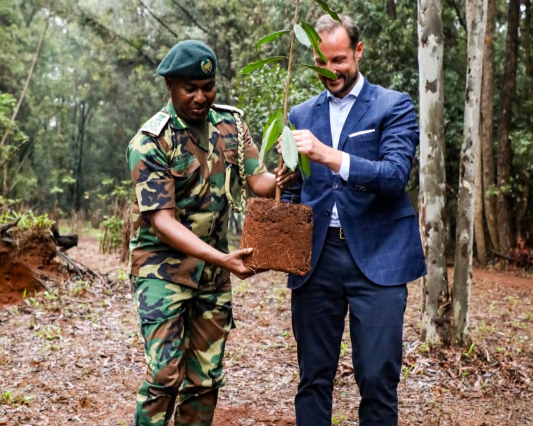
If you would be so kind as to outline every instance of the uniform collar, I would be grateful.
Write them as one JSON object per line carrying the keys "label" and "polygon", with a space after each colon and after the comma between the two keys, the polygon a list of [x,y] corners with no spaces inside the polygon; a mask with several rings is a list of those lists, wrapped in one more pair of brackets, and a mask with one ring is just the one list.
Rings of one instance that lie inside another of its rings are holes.
{"label": "uniform collar", "polygon": [[[161,110],[166,112],[170,115],[172,119],[170,124],[173,127],[180,130],[189,128],[189,126],[184,119],[179,116],[175,110],[174,106],[171,99],[167,102],[167,105]],[[208,117],[212,124],[216,126],[218,124],[223,121],[223,116],[219,113],[214,110],[211,107],[208,113]]]}

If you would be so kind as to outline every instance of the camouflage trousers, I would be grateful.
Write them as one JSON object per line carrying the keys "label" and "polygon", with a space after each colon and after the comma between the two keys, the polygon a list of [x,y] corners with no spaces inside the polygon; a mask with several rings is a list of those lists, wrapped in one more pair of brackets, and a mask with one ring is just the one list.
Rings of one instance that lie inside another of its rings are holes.
{"label": "camouflage trousers", "polygon": [[229,279],[219,287],[205,286],[195,289],[156,279],[132,277],[133,287],[140,320],[141,330],[145,345],[145,354],[147,365],[147,374],[137,394],[134,426],[166,426],[173,416],[177,396],[179,399],[174,421],[175,426],[211,426],[217,400],[218,388],[224,385],[224,378],[222,364],[225,344],[232,325],[231,286]]}

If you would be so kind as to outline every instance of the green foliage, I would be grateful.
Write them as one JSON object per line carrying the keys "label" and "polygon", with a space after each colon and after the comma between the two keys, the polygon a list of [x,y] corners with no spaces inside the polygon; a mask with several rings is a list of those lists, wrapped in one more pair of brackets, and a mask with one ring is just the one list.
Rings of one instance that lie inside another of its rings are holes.
{"label": "green foliage", "polygon": [[298,152],[296,146],[296,142],[293,135],[292,131],[287,127],[283,128],[281,143],[281,148],[284,161],[288,168],[289,168],[293,171],[295,170],[298,164]]}
{"label": "green foliage", "polygon": [[[165,27],[137,2],[102,0],[27,2],[20,0],[3,0],[0,5],[0,135],[10,126],[10,136],[0,153],[0,165],[7,161],[6,194],[0,182],[0,203],[21,211],[31,209],[37,213],[55,211],[60,218],[75,213],[83,217],[116,216],[118,188],[129,176],[124,154],[129,141],[143,123],[166,103],[168,95],[163,79],[156,73],[157,64],[175,43],[188,37],[203,40],[213,47],[218,59],[217,102],[233,104],[245,110],[245,118],[256,143],[260,144],[273,111],[282,105],[285,88],[289,34],[296,30],[299,43],[312,46],[295,49],[289,93],[289,107],[315,96],[323,89],[313,65],[299,66],[313,63],[313,44],[319,43],[311,28],[300,22],[293,28],[293,2],[278,0],[248,0],[245,8],[239,0],[199,0],[192,2],[159,1],[149,4],[150,10],[164,21]],[[408,0],[387,0],[380,2],[333,0],[301,1],[301,15],[311,24],[324,13],[337,11],[352,17],[360,26],[365,55],[359,63],[361,72],[370,82],[408,93],[418,106],[417,8]],[[464,8],[456,9],[451,2],[443,2],[446,165],[447,189],[446,217],[450,218],[450,234],[453,235],[456,204],[454,190],[458,187],[460,146],[462,142],[466,61],[466,34]],[[501,187],[489,188],[488,193],[508,192],[514,213],[525,210],[524,229],[531,229],[533,221],[532,197],[527,197],[533,161],[532,154],[533,103],[530,96],[531,76],[527,75],[524,25],[525,13],[521,14],[522,23],[516,93],[514,97],[511,136],[512,180]],[[494,117],[498,118],[501,78],[506,58],[505,46],[507,2],[499,2],[496,16]],[[27,93],[14,123],[9,122],[23,89],[46,17],[54,13]],[[265,64],[246,76],[238,73],[245,65],[273,57],[281,58]],[[277,165],[277,151],[272,149],[263,155],[269,170]],[[415,194],[417,182],[415,164],[411,189]],[[496,153],[498,123],[496,118],[494,147]],[[299,167],[303,168],[306,160],[299,158]]]}
{"label": "green foliage", "polygon": [[263,38],[256,43],[255,46],[257,48],[266,43],[274,41],[275,39],[284,34],[290,33],[290,31],[288,30],[282,30],[269,35]]}
{"label": "green foliage", "polygon": [[282,59],[286,59],[286,57],[284,56],[274,56],[276,57],[271,57],[266,59],[262,59],[254,62],[248,65],[240,71],[244,74],[247,74],[252,72],[263,67],[267,64],[271,63],[276,62]]}
{"label": "green foliage", "polygon": [[35,399],[35,395],[23,395],[17,392],[7,391],[0,394],[0,405],[19,406],[26,405],[30,405],[33,400]]}
{"label": "green foliage", "polygon": [[9,224],[17,222],[17,228],[23,230],[34,228],[41,229],[48,229],[56,222],[49,218],[47,214],[40,215],[36,216],[31,210],[26,213],[21,213],[13,210],[4,212],[0,216],[0,225],[5,224]]}
{"label": "green foliage", "polygon": [[[310,172],[309,160],[307,158],[303,160],[299,160],[299,155],[297,150],[295,138],[289,128],[285,126],[286,110],[282,114],[278,111],[269,119],[270,124],[265,130],[260,155],[260,161],[263,161],[265,153],[275,145],[275,142],[281,134],[281,149],[283,158],[286,165],[293,171],[300,165],[306,169],[301,171],[307,176]],[[327,62],[326,58],[319,48],[321,39],[313,27],[304,21],[299,24],[295,24],[292,31],[296,39],[307,48],[312,47],[314,52],[325,62]],[[247,74],[262,68],[269,63],[276,62],[285,57],[281,56],[274,56],[254,62],[242,69],[240,73]],[[331,79],[336,80],[337,78],[336,74],[324,68],[311,65],[303,65],[303,66]],[[280,36],[289,32],[285,31],[281,31],[263,38],[255,45],[257,47],[275,40]],[[324,10],[336,19],[340,20],[337,14],[331,10],[327,4],[322,0],[315,0]],[[284,105],[287,106],[290,86],[290,82],[286,81],[284,91]],[[289,54],[289,67],[291,66],[294,55],[292,44]],[[297,12],[295,10],[295,21]],[[289,69],[289,75],[292,70]]]}
{"label": "green foliage", "polygon": [[118,217],[112,216],[103,221],[101,225],[103,232],[102,236],[100,238],[100,253],[115,253],[119,252],[122,248],[122,238],[124,221]]}

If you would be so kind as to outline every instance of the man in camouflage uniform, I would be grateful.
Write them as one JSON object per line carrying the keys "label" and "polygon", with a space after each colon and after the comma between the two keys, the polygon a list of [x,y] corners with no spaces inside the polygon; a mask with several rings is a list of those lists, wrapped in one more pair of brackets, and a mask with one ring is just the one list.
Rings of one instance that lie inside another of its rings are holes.
{"label": "man in camouflage uniform", "polygon": [[175,415],[175,424],[181,426],[211,426],[219,387],[224,385],[222,362],[225,343],[233,323],[232,316],[230,272],[243,279],[253,274],[241,261],[253,249],[244,249],[229,253],[227,240],[228,206],[226,179],[231,179],[230,188],[237,177],[237,151],[240,135],[244,143],[243,157],[246,182],[257,196],[274,196],[276,183],[282,187],[294,178],[285,168],[276,175],[270,174],[258,160],[258,151],[236,108],[212,105],[216,95],[216,58],[211,49],[201,42],[191,40],[179,43],[171,49],[158,67],[158,73],[164,77],[171,99],[165,107],[145,124],[129,144],[127,154],[136,196],[133,206],[134,234],[131,241],[130,272],[144,340],[147,369],[146,377],[138,392],[134,426],[166,426],[171,418],[178,395],[179,400]]}

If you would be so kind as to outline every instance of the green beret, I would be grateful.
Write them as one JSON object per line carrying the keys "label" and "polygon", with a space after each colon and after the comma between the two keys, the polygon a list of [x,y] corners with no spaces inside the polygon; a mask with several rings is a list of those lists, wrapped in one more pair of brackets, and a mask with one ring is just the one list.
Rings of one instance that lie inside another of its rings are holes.
{"label": "green beret", "polygon": [[158,74],[162,76],[175,77],[183,77],[195,80],[201,80],[209,78],[215,74],[217,62],[215,54],[207,45],[200,41],[194,40],[188,40],[176,44],[167,54],[163,59],[157,69]]}

